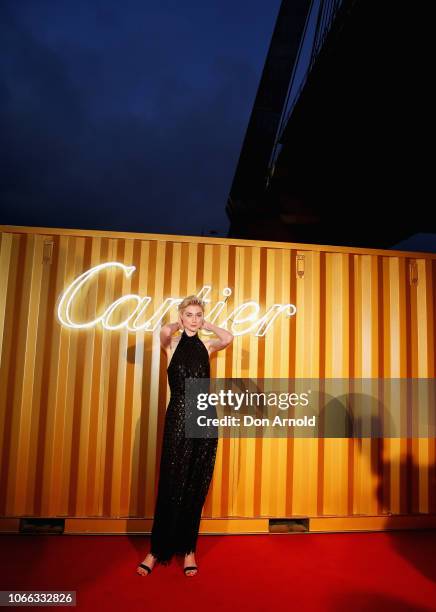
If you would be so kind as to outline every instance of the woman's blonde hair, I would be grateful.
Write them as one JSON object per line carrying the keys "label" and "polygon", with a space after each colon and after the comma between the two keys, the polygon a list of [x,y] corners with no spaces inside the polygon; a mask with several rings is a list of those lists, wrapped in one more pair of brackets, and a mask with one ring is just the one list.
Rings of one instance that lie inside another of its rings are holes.
{"label": "woman's blonde hair", "polygon": [[197,305],[201,307],[204,316],[204,311],[205,305],[203,301],[195,295],[191,295],[186,297],[185,297],[182,302],[178,305],[178,311],[182,314],[183,312],[188,306],[193,305]]}

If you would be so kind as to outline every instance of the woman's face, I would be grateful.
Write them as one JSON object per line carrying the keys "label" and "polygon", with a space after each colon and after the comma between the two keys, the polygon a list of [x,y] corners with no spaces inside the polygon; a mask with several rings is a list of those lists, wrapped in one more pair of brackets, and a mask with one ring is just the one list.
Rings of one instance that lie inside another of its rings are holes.
{"label": "woman's face", "polygon": [[197,305],[190,305],[186,307],[181,315],[182,325],[183,323],[184,328],[192,331],[196,331],[200,328],[203,321],[203,313],[201,307]]}

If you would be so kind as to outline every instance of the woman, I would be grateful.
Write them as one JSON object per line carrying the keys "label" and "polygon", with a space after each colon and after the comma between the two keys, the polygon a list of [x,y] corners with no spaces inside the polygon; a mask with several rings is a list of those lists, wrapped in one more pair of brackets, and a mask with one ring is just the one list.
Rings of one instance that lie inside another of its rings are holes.
{"label": "woman", "polygon": [[[204,304],[195,294],[185,298],[178,307],[178,322],[163,326],[160,333],[161,345],[166,352],[169,363],[167,370],[171,394],[165,417],[158,490],[152,531],[150,552],[137,568],[138,575],[149,575],[156,562],[167,565],[174,554],[184,554],[184,571],[187,576],[195,575],[199,569],[194,558],[202,509],[208,490],[214,467],[218,438],[185,438],[185,392],[184,383],[186,378],[210,378],[209,358],[211,354],[228,346],[234,340],[231,333],[204,320]],[[217,339],[201,340],[198,336],[199,328],[216,333]],[[173,336],[180,329],[184,331],[177,338]]]}

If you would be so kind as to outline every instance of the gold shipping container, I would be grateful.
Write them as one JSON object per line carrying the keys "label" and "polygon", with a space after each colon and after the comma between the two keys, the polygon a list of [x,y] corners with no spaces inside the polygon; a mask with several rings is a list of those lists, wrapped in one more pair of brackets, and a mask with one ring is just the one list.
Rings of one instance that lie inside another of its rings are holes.
{"label": "gold shipping container", "polygon": [[[435,378],[436,254],[219,238],[7,226],[0,227],[0,531],[17,531],[20,517],[63,517],[68,532],[149,532],[154,509],[165,410],[169,400],[165,355],[159,346],[159,309],[167,299],[207,291],[211,309],[221,301],[223,309],[215,323],[219,325],[228,318],[231,326],[236,307],[252,300],[260,306],[260,316],[274,305],[296,304],[295,316],[277,315],[264,335],[236,334],[232,346],[211,356],[211,378]],[[436,526],[436,438],[287,438],[220,439],[213,479],[203,511],[201,533],[268,532],[272,519],[305,519],[310,531]],[[119,313],[146,295],[151,298],[145,315],[156,313],[156,331],[128,331],[107,308],[117,300]],[[98,265],[102,267],[90,280],[86,299],[80,301],[79,277]],[[163,322],[174,321],[177,313],[174,306]],[[70,286],[71,303],[59,300]]]}

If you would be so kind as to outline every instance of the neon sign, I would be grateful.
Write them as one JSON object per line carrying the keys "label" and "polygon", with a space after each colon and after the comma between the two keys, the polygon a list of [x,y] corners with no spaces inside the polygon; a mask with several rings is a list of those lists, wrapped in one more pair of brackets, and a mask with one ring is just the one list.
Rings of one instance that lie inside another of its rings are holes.
{"label": "neon sign", "polygon": [[[80,305],[80,292],[89,288],[89,283],[106,270],[113,268],[121,270],[126,278],[130,278],[136,268],[119,262],[107,262],[96,266],[86,271],[76,278],[63,292],[59,298],[57,312],[59,322],[66,327],[76,329],[89,329],[99,325],[107,330],[117,330],[126,329],[130,332],[154,332],[168,311],[182,302],[183,298],[167,297],[152,316],[144,322],[140,322],[152,300],[152,297],[133,294],[127,294],[117,299],[106,307],[104,311],[93,319],[83,322],[75,321],[72,312],[74,306]],[[219,323],[219,327],[226,328],[231,323],[229,331],[236,336],[242,335],[256,331],[255,336],[264,336],[278,315],[282,313],[289,317],[294,316],[297,310],[295,304],[274,304],[259,318],[260,308],[258,302],[251,300],[241,304],[233,310],[229,316]],[[222,312],[228,297],[232,294],[232,290],[227,287],[222,292],[225,299],[217,302],[208,314],[207,318],[213,325]],[[207,297],[211,290],[211,285],[204,285],[196,295],[207,304],[212,301]],[[114,321],[116,313],[130,303],[132,304],[128,316],[118,322]],[[236,325],[249,324],[248,328],[237,330]],[[204,333],[212,333],[204,330]]]}

